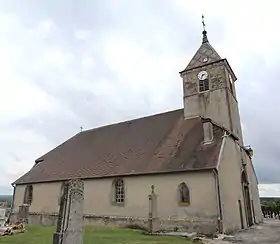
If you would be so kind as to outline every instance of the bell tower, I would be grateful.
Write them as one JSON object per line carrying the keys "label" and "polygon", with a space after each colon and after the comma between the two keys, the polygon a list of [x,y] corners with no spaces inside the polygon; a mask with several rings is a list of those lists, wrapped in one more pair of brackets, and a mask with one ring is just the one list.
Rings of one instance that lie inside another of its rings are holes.
{"label": "bell tower", "polygon": [[227,60],[220,57],[220,56],[210,44],[208,40],[207,33],[204,22],[204,17],[202,16],[203,29],[202,36],[202,43],[197,51],[187,66],[180,74],[183,80],[184,117],[187,119],[198,117],[208,118],[227,129],[238,137],[241,144],[243,144],[241,125],[235,87],[235,82],[237,79]]}

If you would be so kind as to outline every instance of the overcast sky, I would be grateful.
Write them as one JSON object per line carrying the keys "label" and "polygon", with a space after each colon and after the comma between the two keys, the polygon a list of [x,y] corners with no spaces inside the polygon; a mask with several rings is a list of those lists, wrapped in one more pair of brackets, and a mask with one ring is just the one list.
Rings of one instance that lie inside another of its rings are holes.
{"label": "overcast sky", "polygon": [[0,194],[11,193],[10,183],[30,169],[35,159],[78,132],[81,125],[86,129],[183,107],[182,90],[182,82],[178,72],[184,69],[201,43],[201,14],[204,13],[210,43],[223,58],[227,58],[238,78],[236,83],[245,142],[254,148],[254,162],[260,183],[261,196],[280,196],[280,169],[278,161],[280,157],[279,127],[278,123],[280,76],[279,67],[280,59],[278,14],[280,7],[280,1],[243,1],[133,0],[89,1],[59,0],[0,0],[0,157]]}

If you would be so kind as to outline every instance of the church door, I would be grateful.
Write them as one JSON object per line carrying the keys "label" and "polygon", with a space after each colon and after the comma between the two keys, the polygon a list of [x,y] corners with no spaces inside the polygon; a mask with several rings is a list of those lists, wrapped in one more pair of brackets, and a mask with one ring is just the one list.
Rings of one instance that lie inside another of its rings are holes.
{"label": "church door", "polygon": [[253,220],[251,204],[250,193],[249,188],[249,184],[245,173],[243,170],[242,175],[242,183],[244,202],[246,216],[247,224],[249,227],[253,225]]}
{"label": "church door", "polygon": [[244,227],[243,214],[241,200],[238,200],[239,209],[240,217],[241,225],[241,229],[244,229]]}

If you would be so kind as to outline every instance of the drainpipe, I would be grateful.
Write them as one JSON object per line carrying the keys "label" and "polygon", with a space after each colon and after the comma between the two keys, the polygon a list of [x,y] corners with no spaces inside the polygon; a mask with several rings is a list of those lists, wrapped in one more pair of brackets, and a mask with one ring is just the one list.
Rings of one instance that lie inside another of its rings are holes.
{"label": "drainpipe", "polygon": [[10,213],[6,222],[6,223],[10,223],[10,219],[12,215],[14,207],[15,192],[16,186],[15,184],[12,184],[13,190],[13,195],[11,201],[11,208]]}
{"label": "drainpipe", "polygon": [[221,202],[220,185],[218,171],[219,170],[215,169],[213,171],[215,180],[216,194],[217,201],[218,207],[218,216],[217,221],[218,231],[219,233],[223,233],[223,219],[222,206]]}
{"label": "drainpipe", "polygon": [[16,185],[14,184],[12,184],[13,190],[13,194],[11,202],[11,213],[13,211],[14,207],[15,193]]}
{"label": "drainpipe", "polygon": [[219,233],[223,233],[223,217],[222,204],[221,197],[220,184],[219,175],[219,171],[218,171],[221,160],[222,154],[224,149],[225,141],[226,137],[230,136],[225,132],[225,133],[222,138],[222,142],[218,157],[217,163],[217,167],[214,169],[213,170],[215,180],[216,194],[218,209],[218,220],[217,218],[218,231]]}

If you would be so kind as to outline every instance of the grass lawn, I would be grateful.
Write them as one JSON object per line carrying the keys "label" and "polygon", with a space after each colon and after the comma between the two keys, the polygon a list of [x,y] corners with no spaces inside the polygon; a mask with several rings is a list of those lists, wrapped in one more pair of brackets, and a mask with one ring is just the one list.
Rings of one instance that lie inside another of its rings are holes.
{"label": "grass lawn", "polygon": [[[194,243],[186,240],[186,238],[173,237],[157,236],[148,236],[143,234],[139,231],[126,229],[116,228],[107,228],[88,226],[84,228],[85,231],[84,244],[135,244],[170,244],[168,243],[177,244],[189,244]],[[52,227],[28,226],[27,228],[27,232],[13,235],[9,236],[0,237],[0,244],[51,244],[52,242],[52,236],[56,228]]]}

